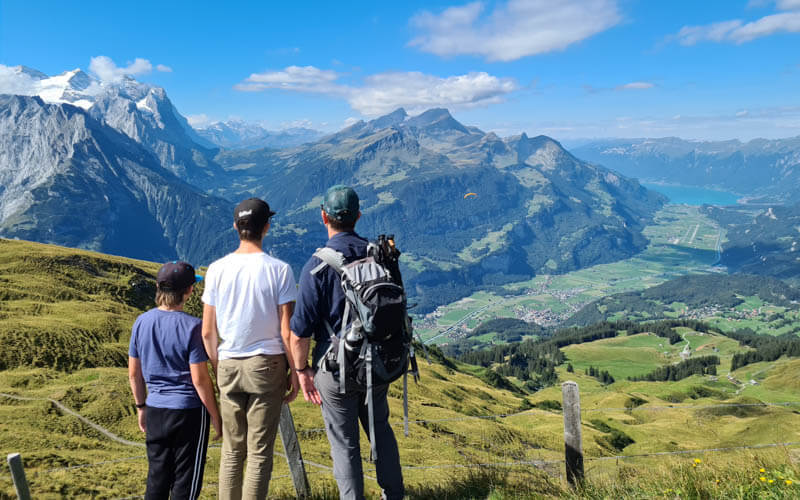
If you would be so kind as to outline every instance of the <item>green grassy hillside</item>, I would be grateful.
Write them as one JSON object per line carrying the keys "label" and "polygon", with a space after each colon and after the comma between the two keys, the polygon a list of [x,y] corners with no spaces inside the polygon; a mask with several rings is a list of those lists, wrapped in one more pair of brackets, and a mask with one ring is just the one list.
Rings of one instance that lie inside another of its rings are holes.
{"label": "green grassy hillside", "polygon": [[588,304],[566,321],[563,325],[586,325],[607,320],[629,319],[634,321],[669,318],[712,318],[715,323],[728,330],[754,326],[757,330],[776,334],[800,332],[800,324],[797,320],[800,309],[800,290],[774,278],[754,275],[728,275],[712,274],[683,276],[644,290],[611,295]]}
{"label": "green grassy hillside", "polygon": [[[587,481],[582,490],[572,491],[563,479],[563,421],[559,383],[534,393],[496,388],[509,382],[486,376],[486,369],[445,359],[436,348],[430,352],[433,363],[428,365],[420,352],[422,382],[409,388],[411,430],[407,438],[402,431],[402,384],[391,386],[390,403],[410,498],[540,498],[544,497],[611,498],[675,497],[706,498],[792,498],[800,473],[792,447],[705,453],[697,450],[800,441],[798,405],[754,406],[757,402],[800,402],[800,360],[782,358],[773,363],[752,363],[730,374],[740,385],[725,378],[731,354],[741,348],[731,339],[681,330],[691,349],[698,353],[716,347],[723,363],[716,381],[707,376],[693,376],[677,382],[631,382],[624,378],[673,361],[684,343],[669,345],[666,340],[645,333],[571,345],[561,348],[576,371],[566,372],[567,362],[556,367],[557,381],[576,380],[580,385],[583,414],[583,447],[587,457]],[[54,400],[124,440],[142,444],[123,361],[130,327],[137,314],[151,305],[156,264],[43,245],[0,239],[1,318],[0,419],[0,453],[21,452],[34,498],[123,498],[142,494],[147,466],[143,448],[113,439],[55,405]],[[331,463],[319,409],[299,400],[291,406],[315,498],[330,499],[338,497],[329,468]],[[294,498],[285,460],[276,457],[271,493],[275,498]],[[211,446],[202,498],[215,498],[220,448]],[[583,365],[611,371],[618,381],[608,386],[584,374]],[[0,499],[14,495],[6,463],[0,464]],[[365,465],[369,499],[380,495],[371,463]],[[196,292],[189,309],[199,313]],[[665,452],[686,452],[678,455],[639,456]],[[361,456],[369,456],[365,438]],[[608,460],[618,455],[636,457]]]}

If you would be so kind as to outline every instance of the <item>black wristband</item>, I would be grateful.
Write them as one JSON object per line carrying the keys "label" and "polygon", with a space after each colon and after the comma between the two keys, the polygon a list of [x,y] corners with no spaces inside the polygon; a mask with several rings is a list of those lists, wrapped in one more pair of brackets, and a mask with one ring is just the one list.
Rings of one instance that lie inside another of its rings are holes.
{"label": "black wristband", "polygon": [[293,369],[297,372],[302,372],[309,368],[309,366],[307,363],[306,366],[300,369],[295,368]]}
{"label": "black wristband", "polygon": [[141,403],[143,404],[135,404],[136,408],[138,409],[142,409],[146,407],[146,403]]}

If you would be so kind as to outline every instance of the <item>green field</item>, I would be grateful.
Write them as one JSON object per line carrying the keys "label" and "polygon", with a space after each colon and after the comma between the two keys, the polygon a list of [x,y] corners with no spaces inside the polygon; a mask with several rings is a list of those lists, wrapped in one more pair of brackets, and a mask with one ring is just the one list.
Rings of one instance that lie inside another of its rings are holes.
{"label": "green field", "polygon": [[[644,375],[663,365],[682,361],[680,354],[687,342],[670,345],[666,339],[647,333],[625,336],[568,346],[561,349],[575,369],[584,372],[589,366],[600,367],[608,371],[618,382],[633,376]],[[734,353],[746,350],[735,341],[722,335],[697,333],[688,329],[678,328],[678,332],[683,334],[684,340],[688,342],[693,357],[714,355],[719,357],[721,364],[718,368],[719,375],[727,374],[730,368],[731,359]]]}

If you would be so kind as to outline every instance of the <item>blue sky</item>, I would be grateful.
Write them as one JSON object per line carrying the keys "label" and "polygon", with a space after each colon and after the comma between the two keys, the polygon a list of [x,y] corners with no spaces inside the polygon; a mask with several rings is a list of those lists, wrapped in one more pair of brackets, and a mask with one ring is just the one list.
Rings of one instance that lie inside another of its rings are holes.
{"label": "blue sky", "polygon": [[276,129],[300,125],[331,132],[357,119],[369,119],[403,105],[412,114],[431,107],[448,107],[458,120],[504,136],[526,131],[529,135],[545,134],[566,142],[580,138],[677,136],[691,139],[774,138],[800,136],[800,0],[559,0],[348,2],[130,2],[5,0],[0,3],[0,65],[26,65],[51,75],[79,67],[100,77],[125,71],[138,79],[164,87],[179,111],[196,123],[233,118],[258,121]]}

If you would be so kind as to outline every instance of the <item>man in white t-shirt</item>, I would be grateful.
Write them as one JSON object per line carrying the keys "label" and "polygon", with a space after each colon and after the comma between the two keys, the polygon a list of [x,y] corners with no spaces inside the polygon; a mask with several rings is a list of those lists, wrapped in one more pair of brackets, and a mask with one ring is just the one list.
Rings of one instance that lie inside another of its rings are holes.
{"label": "man in white t-shirt", "polygon": [[[217,375],[223,431],[223,439],[219,478],[219,499],[266,499],[272,468],[273,447],[279,422],[282,402],[291,402],[296,397],[298,385],[296,376],[288,370],[285,346],[289,345],[290,321],[296,296],[296,285],[290,265],[263,252],[262,242],[270,227],[270,218],[275,214],[263,200],[252,198],[241,202],[234,211],[234,226],[241,240],[237,250],[214,262],[209,266],[205,279],[202,337],[208,356]],[[244,471],[245,458],[247,462],[246,475]]]}

